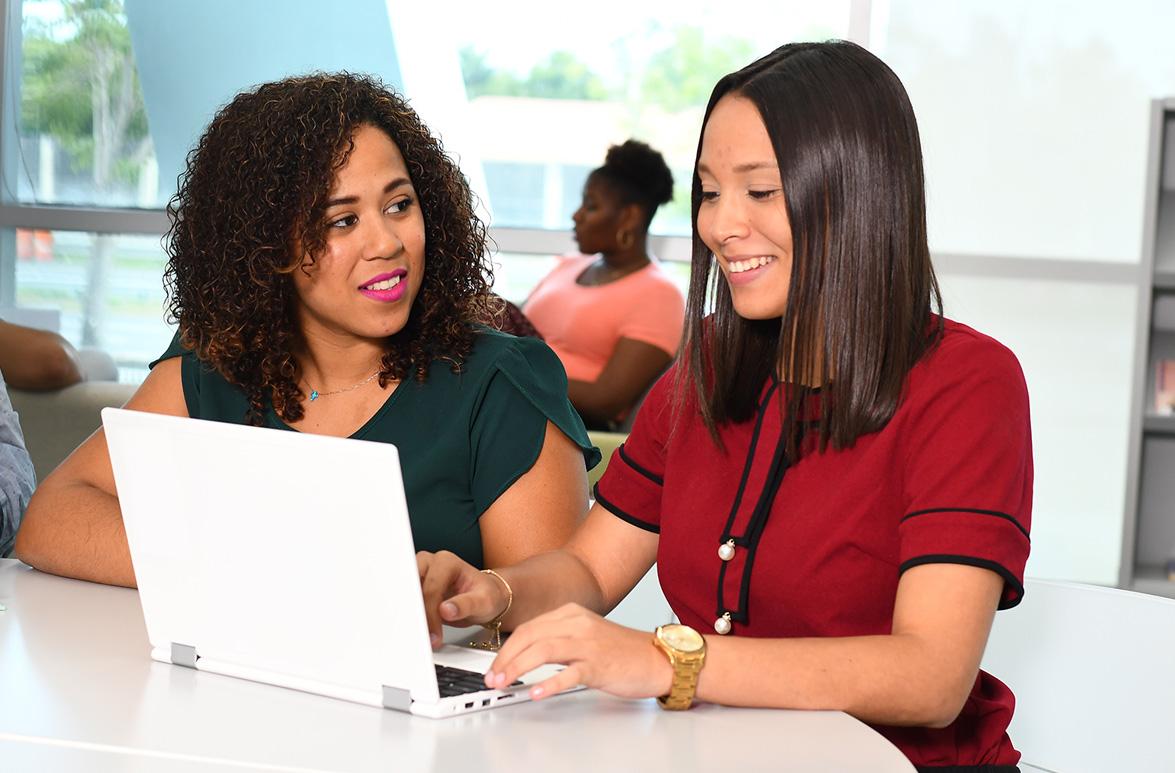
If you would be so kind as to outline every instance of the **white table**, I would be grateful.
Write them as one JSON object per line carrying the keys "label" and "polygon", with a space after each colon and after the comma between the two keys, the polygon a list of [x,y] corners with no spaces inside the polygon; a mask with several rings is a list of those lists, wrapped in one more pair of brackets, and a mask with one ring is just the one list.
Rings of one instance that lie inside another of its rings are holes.
{"label": "white table", "polygon": [[48,576],[9,559],[0,562],[0,656],[0,765],[4,770],[159,771],[305,770],[324,771],[494,771],[704,770],[909,773],[914,769],[897,749],[871,728],[843,713],[740,709],[703,705],[682,713],[661,712],[652,701],[624,701],[591,691],[453,718],[433,720],[163,664],[150,660],[137,592]]}

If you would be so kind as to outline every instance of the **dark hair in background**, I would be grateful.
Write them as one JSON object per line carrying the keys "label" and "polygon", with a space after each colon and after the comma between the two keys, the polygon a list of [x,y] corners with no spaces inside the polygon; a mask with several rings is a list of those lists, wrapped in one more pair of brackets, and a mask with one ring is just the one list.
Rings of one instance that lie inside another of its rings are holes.
{"label": "dark hair in background", "polygon": [[673,179],[672,174],[662,155],[645,143],[630,139],[619,145],[612,145],[607,152],[604,165],[594,170],[589,177],[605,180],[617,194],[623,204],[638,204],[646,212],[643,227],[646,231],[659,206],[673,199]]}
{"label": "dark hair in background", "polygon": [[[861,435],[882,429],[896,411],[907,372],[941,336],[941,298],[927,246],[923,168],[919,136],[911,104],[897,76],[878,57],[849,41],[788,44],[718,82],[707,105],[703,127],[720,99],[731,94],[748,99],[758,108],[778,161],[793,240],[793,266],[783,319],[747,321],[735,313],[728,284],[722,281],[696,229],[702,188],[695,168],[692,187],[693,257],[683,349],[688,365],[679,372],[679,394],[695,393],[704,422],[717,442],[716,424],[749,420],[755,413],[764,383],[785,363],[784,379],[789,382],[783,427],[793,455],[801,413],[819,391],[818,447],[850,448]],[[705,319],[708,296],[713,300],[713,316]],[[940,317],[932,325],[932,303]]]}
{"label": "dark hair in background", "polygon": [[405,328],[388,339],[389,351],[382,359],[380,381],[426,378],[430,362],[443,357],[456,371],[473,345],[472,321],[487,318],[492,271],[487,255],[485,226],[474,213],[472,196],[464,177],[406,101],[372,77],[342,73],[308,75],[266,84],[239,95],[219,111],[188,158],[178,191],[166,207],[172,223],[165,240],[169,260],[165,273],[171,319],[178,322],[182,344],[248,395],[251,422],[259,422],[266,400],[286,422],[302,418],[300,368],[294,354],[303,344],[295,313],[296,297],[291,274],[323,251],[326,240],[325,205],[336,174],[350,158],[355,130],[366,124],[380,128],[396,143],[404,158],[422,211],[426,232],[424,279]]}

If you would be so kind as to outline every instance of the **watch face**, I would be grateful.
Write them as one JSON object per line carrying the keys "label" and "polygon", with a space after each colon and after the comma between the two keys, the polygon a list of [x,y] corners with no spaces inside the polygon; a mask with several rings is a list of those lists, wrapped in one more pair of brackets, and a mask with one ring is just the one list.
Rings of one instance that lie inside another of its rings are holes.
{"label": "watch face", "polygon": [[659,636],[663,642],[673,648],[682,652],[694,652],[700,650],[704,647],[704,639],[698,632],[688,626],[676,624],[662,626],[659,630]]}

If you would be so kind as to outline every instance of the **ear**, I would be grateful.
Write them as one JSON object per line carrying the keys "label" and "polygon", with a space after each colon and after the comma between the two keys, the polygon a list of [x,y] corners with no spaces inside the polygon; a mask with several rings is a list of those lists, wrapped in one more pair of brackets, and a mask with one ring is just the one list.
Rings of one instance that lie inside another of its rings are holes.
{"label": "ear", "polygon": [[638,204],[633,203],[624,206],[620,212],[619,220],[620,230],[625,230],[630,231],[634,234],[644,233],[645,225],[644,221],[645,215],[644,209]]}

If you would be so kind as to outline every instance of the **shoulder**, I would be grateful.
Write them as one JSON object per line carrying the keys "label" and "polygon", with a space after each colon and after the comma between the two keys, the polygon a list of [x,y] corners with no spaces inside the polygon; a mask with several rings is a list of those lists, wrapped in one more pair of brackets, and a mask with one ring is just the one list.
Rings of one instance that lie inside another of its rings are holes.
{"label": "shoulder", "polygon": [[585,269],[595,261],[595,255],[586,255],[578,253],[571,253],[558,256],[556,265],[551,271],[549,276],[564,276],[575,278]]}
{"label": "shoulder", "polygon": [[1001,342],[966,325],[944,318],[942,337],[910,371],[908,385],[910,397],[934,395],[945,391],[966,390],[978,396],[985,396],[986,400],[1027,402],[1027,388],[1022,368],[1015,354]]}
{"label": "shoulder", "polygon": [[188,358],[194,362],[196,359],[196,355],[181,343],[179,332],[177,330],[165,351],[156,359],[149,363],[148,367],[153,370],[160,362],[177,357]]}
{"label": "shoulder", "polygon": [[677,286],[669,274],[665,261],[655,258],[649,263],[649,268],[646,272],[642,272],[647,278],[650,284],[656,284],[670,287],[677,291]]}
{"label": "shoulder", "polygon": [[[197,354],[183,345],[177,332],[163,354],[149,365],[153,372],[167,370],[171,375],[164,376],[167,381],[177,375],[189,417],[239,423],[245,421],[250,406],[243,391],[231,383],[212,366],[199,358]],[[168,364],[168,368],[162,369],[158,366]],[[178,363],[177,367],[168,363]]]}
{"label": "shoulder", "polygon": [[633,278],[638,280],[629,285],[629,291],[642,297],[645,304],[651,304],[662,309],[667,306],[684,308],[685,299],[683,294],[676,283],[669,275],[660,261],[655,260]]}
{"label": "shoulder", "polygon": [[919,364],[928,370],[940,373],[951,371],[974,374],[986,374],[1023,379],[1021,366],[1014,353],[1001,342],[966,325],[944,318],[942,336],[935,346],[930,349]]}
{"label": "shoulder", "polygon": [[[562,366],[556,355],[542,340],[532,337],[519,337],[480,325],[476,327],[472,349],[462,364],[461,371],[465,377],[474,379],[487,378],[500,371],[511,373],[534,372],[541,376],[560,375],[564,379]],[[448,368],[434,368],[434,372]]]}

